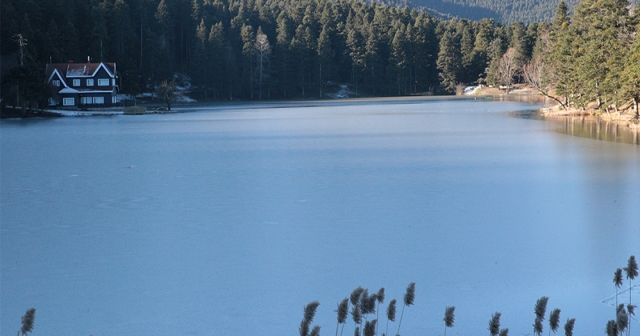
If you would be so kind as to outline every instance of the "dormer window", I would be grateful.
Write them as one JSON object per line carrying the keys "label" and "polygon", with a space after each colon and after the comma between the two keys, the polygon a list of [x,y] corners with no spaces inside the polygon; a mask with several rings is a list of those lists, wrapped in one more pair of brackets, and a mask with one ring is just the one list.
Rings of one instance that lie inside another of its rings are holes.
{"label": "dormer window", "polygon": [[60,87],[61,83],[60,80],[52,80],[52,82],[53,86],[58,87]]}
{"label": "dormer window", "polygon": [[87,79],[86,81],[86,85],[90,87],[90,86],[94,86],[94,79]]}
{"label": "dormer window", "polygon": [[80,86],[80,79],[73,79],[73,86]]}
{"label": "dormer window", "polygon": [[109,79],[98,79],[98,86],[109,86]]}

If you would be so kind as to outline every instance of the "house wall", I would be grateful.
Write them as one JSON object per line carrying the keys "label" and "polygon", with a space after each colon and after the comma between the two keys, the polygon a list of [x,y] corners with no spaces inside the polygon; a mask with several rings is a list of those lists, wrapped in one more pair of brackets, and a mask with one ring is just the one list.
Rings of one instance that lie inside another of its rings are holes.
{"label": "house wall", "polygon": [[[112,99],[115,95],[112,93],[80,93],[79,95],[78,106],[83,107],[92,107],[109,106],[113,106]],[[103,104],[99,102],[99,99],[102,99]]]}
{"label": "house wall", "polygon": [[[84,108],[109,107],[117,105],[113,103],[113,99],[115,96],[115,94],[109,93],[68,93],[66,94],[61,94],[55,95],[52,98],[56,104],[54,105],[64,108],[75,108],[73,107]],[[73,98],[73,105],[64,105],[70,101],[65,101],[65,98]]]}
{"label": "house wall", "polygon": [[[67,85],[71,88],[81,90],[91,89],[92,90],[110,90],[114,88],[113,80],[104,68],[100,67],[98,71],[94,77],[89,77],[85,76],[79,77],[67,77]],[[107,85],[99,85],[101,80],[106,80]]]}

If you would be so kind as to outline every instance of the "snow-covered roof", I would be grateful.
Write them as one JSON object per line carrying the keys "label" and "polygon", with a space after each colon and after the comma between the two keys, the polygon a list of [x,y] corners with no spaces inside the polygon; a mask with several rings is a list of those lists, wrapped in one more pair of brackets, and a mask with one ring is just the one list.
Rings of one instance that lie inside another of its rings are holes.
{"label": "snow-covered roof", "polygon": [[67,87],[66,87],[62,89],[58,92],[61,93],[79,93],[79,91],[75,89]]}
{"label": "snow-covered roof", "polygon": [[96,75],[101,68],[106,71],[110,78],[116,78],[116,63],[112,62],[88,63],[70,63],[55,63],[47,64],[46,69],[48,77],[56,71],[64,77],[63,80],[67,78],[88,78],[96,76]]}
{"label": "snow-covered roof", "polygon": [[47,82],[51,82],[52,78],[53,80],[54,75],[58,75],[57,76],[61,81],[64,87],[68,87],[64,78],[56,68],[55,67],[48,78]]}

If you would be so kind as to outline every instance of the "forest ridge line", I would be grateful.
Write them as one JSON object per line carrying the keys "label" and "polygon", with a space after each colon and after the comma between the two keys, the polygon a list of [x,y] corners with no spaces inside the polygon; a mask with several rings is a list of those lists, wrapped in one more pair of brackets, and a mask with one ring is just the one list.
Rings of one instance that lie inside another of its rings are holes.
{"label": "forest ridge line", "polygon": [[[43,67],[47,62],[85,61],[88,55],[95,61],[114,61],[118,64],[121,92],[131,94],[151,91],[161,82],[172,79],[178,73],[191,76],[193,98],[208,100],[319,98],[325,96],[327,87],[336,83],[348,83],[356,96],[386,96],[454,93],[461,85],[474,82],[495,85],[508,85],[525,80],[525,67],[530,64],[542,64],[540,84],[544,89],[555,88],[567,105],[595,101],[622,104],[633,99],[633,63],[625,69],[625,61],[633,59],[638,21],[638,10],[632,11],[629,1],[582,0],[572,17],[565,2],[559,4],[554,22],[524,24],[519,21],[505,26],[492,19],[473,21],[462,19],[441,20],[422,10],[349,0],[256,1],[248,0],[61,0],[55,1],[33,0],[4,0],[2,6],[3,103],[19,97],[34,104],[43,101],[47,95]],[[577,68],[562,78],[555,76],[582,63],[605,65],[592,72]],[[569,89],[566,82],[593,83],[599,90]],[[22,48],[14,40],[17,33],[29,41]],[[615,82],[604,78],[613,74],[626,79]],[[607,45],[583,44],[603,38]],[[588,81],[576,77],[579,73],[590,74]],[[613,31],[602,29],[602,25],[612,25]]]}

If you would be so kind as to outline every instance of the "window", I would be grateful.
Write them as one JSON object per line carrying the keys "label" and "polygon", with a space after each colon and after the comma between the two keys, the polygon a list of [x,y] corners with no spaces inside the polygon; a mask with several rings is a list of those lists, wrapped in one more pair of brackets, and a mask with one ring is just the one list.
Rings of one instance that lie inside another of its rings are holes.
{"label": "window", "polygon": [[116,80],[114,79],[112,79],[112,86],[116,86]]}
{"label": "window", "polygon": [[98,79],[98,86],[109,86],[109,79]]}
{"label": "window", "polygon": [[80,79],[73,79],[73,86],[80,86]]}
{"label": "window", "polygon": [[104,104],[104,97],[93,97],[93,104]]}
{"label": "window", "polygon": [[60,80],[53,80],[52,83],[54,86],[59,87],[60,87],[61,84]]}
{"label": "window", "polygon": [[63,106],[71,106],[75,105],[75,101],[74,98],[63,98]]}
{"label": "window", "polygon": [[93,102],[93,101],[92,97],[81,97],[81,104],[85,105],[88,104],[92,104]]}
{"label": "window", "polygon": [[86,85],[89,86],[94,86],[94,80],[92,79],[87,79],[86,81]]}
{"label": "window", "polygon": [[56,100],[52,98],[48,98],[48,102],[49,106],[53,106],[57,105],[57,104]]}
{"label": "window", "polygon": [[112,104],[116,104],[117,102],[117,97],[116,96],[112,96]]}

